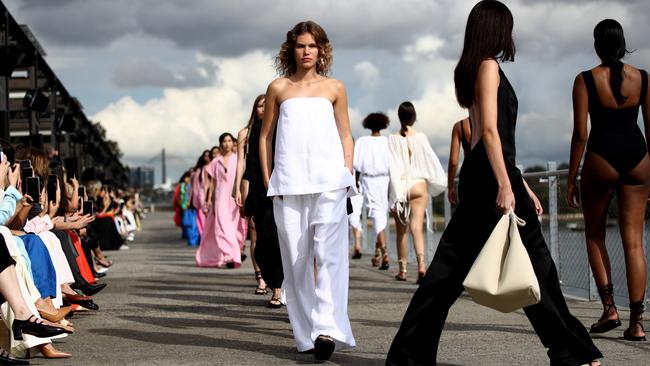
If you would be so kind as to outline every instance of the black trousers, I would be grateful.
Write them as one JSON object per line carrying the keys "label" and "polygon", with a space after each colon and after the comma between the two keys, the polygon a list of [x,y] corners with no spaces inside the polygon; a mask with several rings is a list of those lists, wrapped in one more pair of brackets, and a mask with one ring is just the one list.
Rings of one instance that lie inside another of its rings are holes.
{"label": "black trousers", "polygon": [[255,203],[253,211],[253,219],[257,234],[257,240],[254,255],[256,261],[261,271],[262,277],[269,287],[274,288],[280,288],[284,279],[282,263],[277,232],[277,228],[274,219],[273,208],[273,204],[270,198],[266,196],[249,197],[248,199],[254,199]]}
{"label": "black trousers", "polygon": [[[480,161],[473,161],[471,157],[465,160],[460,178],[460,204],[443,234],[438,248],[426,274],[410,303],[399,330],[393,341],[387,357],[386,365],[435,365],[439,340],[449,309],[464,290],[462,283],[485,242],[501,216],[495,205],[497,186],[486,157]],[[541,232],[541,227],[535,213],[534,205],[524,187],[520,173],[513,168],[509,172],[516,203],[516,214],[526,221],[526,226],[518,228],[530,258],[540,285],[541,303],[524,308],[525,313],[542,343],[548,350],[550,365],[574,366],[584,364],[603,356],[595,346],[585,328],[569,311],[560,287],[557,271]]]}

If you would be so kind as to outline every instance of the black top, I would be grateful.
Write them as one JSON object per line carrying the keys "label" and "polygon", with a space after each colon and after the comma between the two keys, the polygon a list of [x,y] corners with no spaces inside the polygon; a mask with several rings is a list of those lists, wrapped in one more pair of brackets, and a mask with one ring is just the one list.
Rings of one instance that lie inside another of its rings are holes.
{"label": "black top", "polygon": [[591,129],[586,150],[597,154],[607,161],[621,175],[634,168],[645,156],[648,150],[646,142],[637,123],[639,108],[646,96],[648,85],[648,77],[645,70],[640,70],[642,79],[640,97],[638,105],[625,108],[610,108],[603,106],[600,100],[592,72],[586,71],[582,73],[588,93],[588,101]]}

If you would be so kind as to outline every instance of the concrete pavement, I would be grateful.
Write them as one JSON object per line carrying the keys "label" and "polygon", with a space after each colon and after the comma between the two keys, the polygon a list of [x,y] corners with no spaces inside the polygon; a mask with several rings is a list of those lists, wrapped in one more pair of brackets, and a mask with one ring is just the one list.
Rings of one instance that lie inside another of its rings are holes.
{"label": "concrete pavement", "polygon": [[[76,314],[73,319],[77,332],[56,344],[61,350],[73,353],[73,358],[65,360],[45,360],[38,356],[31,361],[35,365],[263,365],[312,364],[313,356],[296,354],[285,308],[274,310],[264,306],[270,296],[253,295],[255,284],[251,263],[248,259],[241,268],[235,270],[195,268],[193,258],[194,250],[184,245],[168,211],[151,214],[144,222],[144,231],[139,233],[130,250],[106,253],[115,262],[104,282],[110,285],[94,298],[100,306],[100,311]],[[466,296],[462,296],[451,309],[439,350],[438,365],[548,365],[546,353],[522,311],[504,314],[476,305]],[[388,271],[380,271],[370,266],[370,258],[365,256],[360,260],[351,260],[349,313],[357,343],[357,349],[335,353],[327,365],[383,365],[386,353],[414,290],[415,268],[409,270],[409,281],[405,283],[393,281],[397,263]],[[594,340],[605,356],[604,365],[650,365],[650,344],[622,341],[623,326]],[[569,300],[572,311],[586,325],[596,321],[600,313],[600,304]],[[621,311],[622,318],[627,319],[627,312]]]}

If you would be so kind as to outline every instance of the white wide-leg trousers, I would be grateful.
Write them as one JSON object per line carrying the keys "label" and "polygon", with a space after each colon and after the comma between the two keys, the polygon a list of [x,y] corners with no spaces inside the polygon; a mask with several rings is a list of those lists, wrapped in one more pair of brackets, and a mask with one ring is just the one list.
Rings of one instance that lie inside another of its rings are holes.
{"label": "white wide-leg trousers", "polygon": [[[335,341],[337,350],[355,346],[347,311],[349,274],[348,261],[348,227],[346,207],[346,188],[334,191],[303,195],[290,195],[274,198],[274,215],[278,231],[284,274],[283,288],[286,292],[286,304],[298,351],[302,352],[313,348],[315,339],[320,335],[331,336]],[[314,265],[317,273],[314,277]]]}

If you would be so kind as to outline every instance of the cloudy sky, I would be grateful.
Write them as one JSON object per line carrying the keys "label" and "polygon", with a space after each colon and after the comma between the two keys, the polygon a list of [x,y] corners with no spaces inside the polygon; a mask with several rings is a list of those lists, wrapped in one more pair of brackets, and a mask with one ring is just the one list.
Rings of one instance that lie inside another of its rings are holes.
{"label": "cloudy sky", "polygon": [[[369,112],[382,111],[388,113],[393,131],[399,126],[395,110],[402,101],[412,100],[418,112],[416,128],[425,132],[443,162],[447,161],[451,125],[467,113],[456,104],[453,88],[453,71],[461,50],[466,18],[475,1],[439,0],[325,0],[319,1],[179,0],[3,0],[18,22],[28,24],[48,53],[47,60],[71,93],[80,99],[88,116],[104,125],[110,138],[117,140],[125,154],[124,161],[131,165],[145,164],[164,147],[174,158],[170,163],[169,175],[174,179],[225,131],[234,133],[244,126],[253,100],[275,76],[271,61],[289,29],[299,21],[310,19],[322,24],[334,47],[333,76],[345,82],[350,100],[350,115],[355,137],[364,134],[359,122]],[[502,65],[518,95],[520,105],[517,136],[519,162],[525,166],[550,160],[567,161],[571,129],[571,87],[576,73],[598,64],[593,48],[592,30],[597,22],[608,17],[617,19],[625,29],[628,48],[636,51],[627,57],[627,63],[650,69],[650,2],[642,0],[592,1],[581,0],[563,1],[505,0],[515,18],[516,63]]]}

